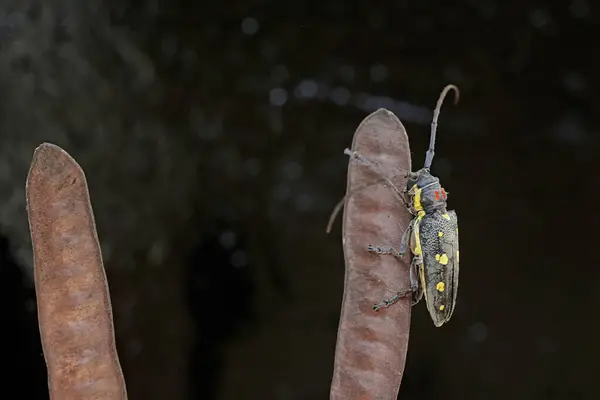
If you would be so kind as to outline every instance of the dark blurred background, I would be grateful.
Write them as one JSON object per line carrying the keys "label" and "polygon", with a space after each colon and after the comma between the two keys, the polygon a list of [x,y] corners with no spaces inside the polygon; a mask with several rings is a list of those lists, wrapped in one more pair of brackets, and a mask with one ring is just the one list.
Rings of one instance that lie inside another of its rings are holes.
{"label": "dark blurred background", "polygon": [[466,1],[244,1],[218,2],[141,0],[1,0],[0,5],[0,279],[2,350],[1,398],[47,399],[46,376],[36,319],[31,254],[23,187],[34,148],[45,140],[58,144],[76,158],[87,173],[113,301],[117,343],[131,399],[254,399],[295,400],[328,398],[344,274],[339,220],[329,237],[324,232],[330,211],[345,191],[347,158],[343,153],[360,121],[379,106],[395,111],[409,132],[415,169],[423,164],[433,107],[442,88],[452,82],[462,89],[459,105],[447,102],[441,113],[433,172],[441,178],[459,215],[462,257],[458,305],[451,323],[436,330],[422,304],[414,308],[406,372],[400,392],[401,399],[596,399],[600,356],[599,290],[600,264],[591,250],[597,248],[600,186],[597,176],[600,72],[598,5],[589,0],[523,1],[476,0]]}

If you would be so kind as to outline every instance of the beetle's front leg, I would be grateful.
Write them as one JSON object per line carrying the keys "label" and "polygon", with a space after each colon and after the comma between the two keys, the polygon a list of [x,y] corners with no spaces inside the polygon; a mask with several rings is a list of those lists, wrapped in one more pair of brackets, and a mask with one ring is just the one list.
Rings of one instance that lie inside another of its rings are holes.
{"label": "beetle's front leg", "polygon": [[423,260],[421,256],[414,256],[409,268],[410,276],[410,280],[412,291],[413,296],[412,297],[412,305],[416,304],[420,301],[423,296],[423,288],[421,285],[419,278],[419,269],[422,265]]}
{"label": "beetle's front leg", "polygon": [[352,151],[349,149],[345,149],[344,153],[348,155],[353,159],[355,159],[360,162],[364,165],[368,166],[379,178],[384,180],[392,189],[392,191],[397,198],[401,200],[405,207],[410,208],[410,204],[407,197],[406,189],[400,190],[394,183],[391,179],[392,177],[401,176],[405,178],[414,175],[413,173],[408,171],[402,170],[397,170],[400,174],[394,174],[391,176],[384,174],[379,166],[379,163],[367,159],[360,154],[356,151]]}
{"label": "beetle's front leg", "polygon": [[400,196],[402,200],[404,205],[411,214],[416,215],[416,210],[414,210],[413,206],[410,201],[410,196],[407,190],[404,188],[401,192]]}

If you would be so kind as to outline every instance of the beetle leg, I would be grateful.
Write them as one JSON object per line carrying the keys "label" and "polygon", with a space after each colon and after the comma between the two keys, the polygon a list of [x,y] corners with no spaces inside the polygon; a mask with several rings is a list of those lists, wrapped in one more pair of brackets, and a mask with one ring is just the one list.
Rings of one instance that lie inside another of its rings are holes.
{"label": "beetle leg", "polygon": [[406,253],[408,246],[409,239],[412,232],[412,221],[411,223],[405,231],[403,235],[401,240],[401,244],[399,252],[400,256],[403,257]]}
{"label": "beetle leg", "polygon": [[398,292],[392,297],[374,305],[373,308],[376,311],[384,307],[388,307],[392,305],[402,298],[408,295],[412,294],[412,305],[417,304],[421,299],[423,295],[423,289],[420,284],[418,277],[418,269],[422,262],[422,257],[414,256],[409,268],[410,276],[410,280],[411,288]]}
{"label": "beetle leg", "polygon": [[409,211],[412,214],[416,214],[416,212],[411,211],[412,207],[410,202],[409,201],[408,194],[406,189],[401,189],[403,190],[399,191],[398,196],[402,201],[404,205]]}
{"label": "beetle leg", "polygon": [[394,177],[401,176],[406,177],[414,175],[412,172],[403,170],[396,170],[401,173],[392,175],[391,177],[383,173],[379,167],[379,163],[370,160],[363,157],[362,155],[355,151],[350,151],[349,149],[345,149],[344,153],[348,155],[353,159],[355,159],[360,162],[364,165],[368,166],[374,173],[385,181],[391,188],[394,195],[403,202],[404,205],[408,208],[410,208],[410,204],[407,197],[406,189],[401,190],[392,182],[391,178]]}
{"label": "beetle leg", "polygon": [[419,268],[422,263],[422,257],[418,256],[414,256],[409,269],[410,275],[410,281],[413,295],[412,298],[412,305],[417,304],[421,299],[423,295],[423,288],[421,285],[419,278]]}
{"label": "beetle leg", "polygon": [[[345,149],[344,153],[352,158],[374,169],[376,173],[380,173],[379,167],[382,163],[375,161],[371,160],[365,157],[357,151],[352,151],[349,149]],[[394,169],[396,173],[392,176],[402,176],[406,177],[415,175],[408,171],[403,169],[395,168]]]}
{"label": "beetle leg", "polygon": [[401,258],[403,255],[397,250],[391,246],[376,246],[370,245],[369,244],[368,249],[369,252],[381,255],[392,255],[397,258]]}
{"label": "beetle leg", "polygon": [[378,303],[373,306],[373,310],[376,311],[384,307],[388,307],[392,305],[402,298],[412,293],[412,288],[396,293],[392,298],[381,301],[383,302]]}
{"label": "beetle leg", "polygon": [[[402,298],[412,294],[412,305],[413,305],[419,302],[423,294],[423,290],[420,284],[418,272],[418,268],[422,263],[422,256],[414,256],[409,267],[410,279],[411,288],[397,292],[392,298],[384,300],[381,302],[374,305],[373,308],[376,311],[384,307],[388,307],[392,305]],[[391,254],[398,258],[403,258],[408,249],[408,243],[413,230],[413,226],[416,220],[412,220],[402,237],[400,251],[395,250],[392,246],[375,246],[369,245],[368,250],[377,254]]]}
{"label": "beetle leg", "polygon": [[397,258],[402,258],[406,253],[408,248],[408,244],[412,230],[412,222],[402,236],[400,250],[396,250],[393,246],[379,246],[369,245],[368,250],[369,252],[381,255],[392,255]]}
{"label": "beetle leg", "polygon": [[402,298],[412,294],[412,301],[411,305],[417,304],[421,299],[423,295],[423,290],[418,279],[418,268],[420,264],[413,262],[409,268],[410,274],[410,278],[411,288],[398,292],[392,297],[374,305],[373,308],[376,311],[384,307],[388,307],[392,305]]}

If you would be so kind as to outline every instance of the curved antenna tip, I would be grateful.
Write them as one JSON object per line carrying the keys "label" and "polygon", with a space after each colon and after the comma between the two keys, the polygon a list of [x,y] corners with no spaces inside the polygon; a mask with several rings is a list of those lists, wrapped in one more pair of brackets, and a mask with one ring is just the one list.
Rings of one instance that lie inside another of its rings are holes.
{"label": "curved antenna tip", "polygon": [[443,90],[440,96],[440,98],[444,98],[446,95],[450,90],[454,90],[455,95],[454,102],[455,106],[458,103],[460,95],[460,91],[459,89],[456,85],[452,84],[448,84]]}
{"label": "curved antenna tip", "polygon": [[423,168],[429,169],[431,166],[435,152],[434,150],[435,146],[436,133],[437,127],[437,122],[442,105],[445,98],[447,94],[450,90],[454,90],[455,94],[455,99],[454,103],[457,104],[460,96],[459,90],[457,86],[452,84],[449,84],[445,86],[440,95],[433,113],[433,119],[431,125],[430,143],[426,155],[425,163]]}

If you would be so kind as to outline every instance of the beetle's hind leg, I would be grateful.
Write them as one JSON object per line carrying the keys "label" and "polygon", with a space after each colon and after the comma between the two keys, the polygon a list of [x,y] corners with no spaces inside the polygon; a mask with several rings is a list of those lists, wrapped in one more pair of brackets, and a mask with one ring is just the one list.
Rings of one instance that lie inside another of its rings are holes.
{"label": "beetle's hind leg", "polygon": [[422,261],[420,257],[415,256],[409,268],[411,288],[401,291],[397,292],[393,297],[384,300],[374,305],[373,308],[374,311],[378,311],[382,308],[391,306],[401,299],[409,295],[412,295],[412,301],[411,305],[414,305],[420,301],[423,295],[423,290],[418,279],[418,269],[420,266]]}
{"label": "beetle's hind leg", "polygon": [[412,305],[416,304],[420,301],[423,296],[423,288],[419,280],[419,269],[422,264],[422,256],[414,256],[409,268],[410,276],[410,280],[412,292]]}
{"label": "beetle's hind leg", "polygon": [[[392,297],[374,305],[373,308],[376,311],[384,307],[388,307],[392,305],[402,298],[412,294],[412,305],[416,304],[421,299],[423,292],[418,279],[418,267],[422,262],[422,258],[419,256],[414,256],[409,267],[410,279],[411,288],[398,292]],[[408,249],[408,244],[412,230],[412,222],[404,233],[401,242],[400,250],[399,251],[390,246],[377,246],[369,245],[368,250],[373,253],[383,255],[390,254],[399,259],[404,257]]]}
{"label": "beetle's hind leg", "polygon": [[392,305],[402,298],[413,293],[412,288],[396,293],[392,298],[384,300],[381,302],[374,305],[373,308],[374,311],[379,311],[379,309],[386,307],[388,307]]}

